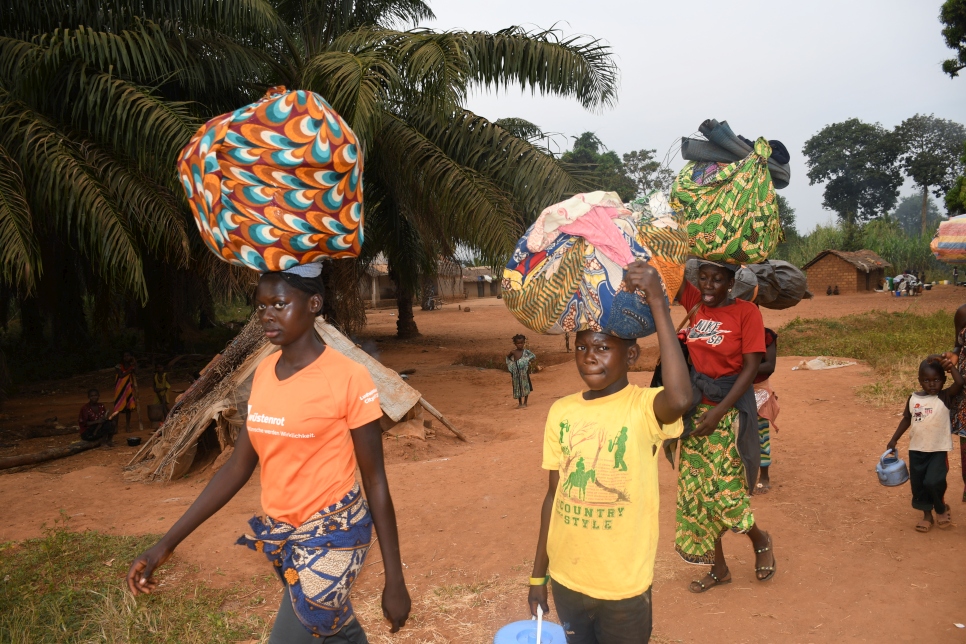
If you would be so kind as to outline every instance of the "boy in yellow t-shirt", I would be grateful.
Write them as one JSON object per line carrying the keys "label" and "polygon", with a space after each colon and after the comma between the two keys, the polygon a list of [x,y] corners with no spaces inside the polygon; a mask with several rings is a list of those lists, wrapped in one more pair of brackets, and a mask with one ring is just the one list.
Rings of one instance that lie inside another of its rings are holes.
{"label": "boy in yellow t-shirt", "polygon": [[692,389],[685,360],[678,342],[660,277],[653,267],[639,260],[625,268],[625,290],[643,292],[654,317],[662,360],[663,388],[642,388],[628,383],[627,372],[640,355],[637,342],[587,330],[576,334],[575,355],[577,369],[589,390],[559,400],[550,408],[545,433],[542,468],[549,470],[549,486],[542,509],[541,525],[528,600],[534,616],[539,605],[547,612],[547,583],[551,580],[557,614],[566,632],[568,644],[615,644],[648,642],[651,630],[651,587],[658,535],[658,461],[662,440],[678,437],[684,428],[680,419],[691,405]]}

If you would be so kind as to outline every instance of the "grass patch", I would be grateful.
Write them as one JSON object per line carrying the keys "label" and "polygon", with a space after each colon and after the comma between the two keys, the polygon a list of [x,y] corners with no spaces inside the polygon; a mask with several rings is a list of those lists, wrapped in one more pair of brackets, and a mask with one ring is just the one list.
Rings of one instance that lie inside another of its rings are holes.
{"label": "grass patch", "polygon": [[[175,643],[230,642],[263,638],[267,629],[263,621],[248,610],[242,616],[225,609],[225,605],[246,601],[239,591],[212,589],[201,583],[171,585],[152,595],[135,599],[125,590],[124,580],[130,560],[157,540],[157,536],[112,536],[93,531],[75,532],[63,525],[46,531],[45,536],[17,543],[0,543],[0,641],[14,644],[107,642],[112,643]],[[176,563],[169,562],[158,574],[161,585],[187,572]]]}
{"label": "grass patch", "polygon": [[919,363],[928,355],[950,350],[953,344],[952,314],[942,311],[922,315],[905,312],[874,311],[832,319],[806,319],[796,318],[780,329],[779,354],[784,355],[849,357],[864,361],[872,367],[877,382],[858,388],[859,396],[877,405],[901,404],[910,393],[918,389],[917,374]]}

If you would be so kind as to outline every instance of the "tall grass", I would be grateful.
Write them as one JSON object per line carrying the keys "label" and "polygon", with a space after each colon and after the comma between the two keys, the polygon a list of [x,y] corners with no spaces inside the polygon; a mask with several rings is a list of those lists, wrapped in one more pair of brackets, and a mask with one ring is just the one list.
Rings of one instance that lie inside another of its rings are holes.
{"label": "tall grass", "polygon": [[872,367],[875,380],[873,384],[860,388],[859,395],[877,405],[900,404],[911,393],[919,388],[917,380],[918,365],[926,356],[951,350],[954,342],[952,314],[942,311],[921,315],[905,312],[872,311],[835,319],[794,319],[779,330],[779,355],[850,357],[864,361]]}
{"label": "tall grass", "polygon": [[790,262],[800,267],[810,261],[821,252],[827,250],[843,250],[848,251],[864,249],[872,250],[892,265],[887,274],[897,274],[908,268],[918,272],[925,272],[928,280],[950,278],[952,269],[936,260],[929,247],[933,232],[920,236],[912,236],[905,234],[896,222],[890,219],[882,219],[869,222],[862,226],[848,228],[838,224],[819,226],[808,235],[800,236],[787,243],[780,245],[774,257]]}
{"label": "tall grass", "polygon": [[[124,588],[124,578],[128,564],[139,553],[156,541],[156,536],[113,536],[92,531],[74,532],[63,526],[47,531],[44,537],[17,543],[0,544],[0,642],[18,644],[107,642],[112,643],[161,643],[182,644],[237,641],[263,637],[266,627],[262,620],[252,614],[238,615],[224,608],[226,604],[241,601],[240,591],[214,590],[201,583],[173,585],[149,596],[134,599]],[[183,572],[175,562],[163,568],[163,577],[173,578]]]}

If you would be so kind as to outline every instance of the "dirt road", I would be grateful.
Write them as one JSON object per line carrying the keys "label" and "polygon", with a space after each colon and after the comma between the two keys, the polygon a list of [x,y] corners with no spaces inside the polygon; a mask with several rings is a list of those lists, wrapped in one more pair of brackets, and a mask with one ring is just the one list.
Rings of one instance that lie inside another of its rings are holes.
{"label": "dirt road", "polygon": [[[884,488],[875,479],[874,466],[897,423],[899,410],[872,407],[856,399],[853,390],[871,378],[862,365],[826,372],[790,371],[797,358],[781,358],[773,382],[781,401],[780,432],[773,436],[772,492],[752,500],[758,523],[773,535],[779,574],[766,584],[754,580],[754,557],[747,537],[727,534],[724,544],[735,583],[699,596],[688,593],[686,584],[702,570],[683,563],[673,552],[675,474],[667,463],[661,466],[661,536],[654,588],[655,641],[772,642],[966,642],[966,632],[953,624],[966,622],[966,607],[959,598],[966,571],[966,529],[958,453],[953,453],[949,478],[954,527],[918,535],[908,487]],[[554,400],[582,388],[572,363],[554,365],[535,375],[529,410],[515,410],[507,373],[452,365],[462,351],[507,353],[510,336],[522,329],[497,300],[471,301],[469,314],[448,304],[442,311],[416,313],[423,338],[403,344],[390,339],[396,319],[386,311],[372,312],[366,338],[374,341],[384,362],[395,369],[416,368],[410,382],[472,438],[462,445],[440,427],[431,441],[387,440],[390,482],[396,505],[406,571],[417,604],[412,625],[393,639],[382,639],[374,602],[382,573],[376,548],[358,585],[357,602],[373,641],[490,641],[500,624],[526,617],[525,588],[538,525],[538,510],[546,488],[546,473],[539,469],[543,423]],[[64,512],[75,529],[89,528],[128,534],[164,531],[196,496],[208,476],[205,471],[165,486],[125,482],[120,467],[131,454],[125,447],[112,452],[97,450],[24,472],[0,476],[0,490],[6,506],[0,541],[34,536]],[[231,545],[258,507],[259,484],[253,479],[226,508],[183,544],[176,556],[200,568],[198,575],[216,585],[262,583],[271,595],[262,610],[271,614],[277,595],[260,555]],[[823,294],[791,311],[765,313],[766,323],[775,328],[795,317],[835,317],[873,308],[953,311],[966,293],[948,286],[911,300],[878,295],[828,297]],[[77,409],[84,399],[79,381],[59,394],[19,398],[8,403],[9,424],[52,408]],[[562,352],[563,338],[530,335],[531,346],[539,357]],[[631,373],[633,383],[647,385],[651,373]]]}

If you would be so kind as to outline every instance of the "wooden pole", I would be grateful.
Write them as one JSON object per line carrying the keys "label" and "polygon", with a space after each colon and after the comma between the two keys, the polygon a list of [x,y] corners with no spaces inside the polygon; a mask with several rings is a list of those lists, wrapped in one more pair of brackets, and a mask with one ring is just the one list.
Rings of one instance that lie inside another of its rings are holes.
{"label": "wooden pole", "polygon": [[132,381],[135,405],[138,418],[139,431],[143,431],[144,428],[142,420],[140,403],[139,398],[139,390],[137,380],[136,369],[132,377]]}
{"label": "wooden pole", "polygon": [[22,466],[35,464],[70,456],[96,447],[100,444],[97,442],[77,441],[65,447],[52,448],[38,452],[7,457],[0,458],[0,470]]}
{"label": "wooden pole", "polygon": [[465,442],[469,442],[465,435],[449,422],[444,416],[422,397],[421,397],[418,402],[432,415],[438,419],[441,423],[461,440]]}

